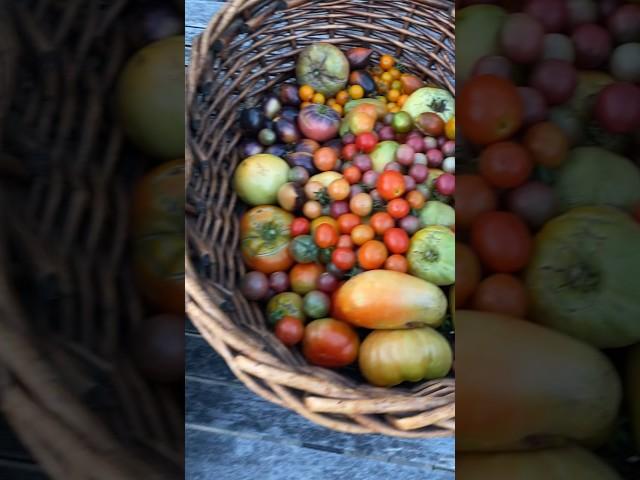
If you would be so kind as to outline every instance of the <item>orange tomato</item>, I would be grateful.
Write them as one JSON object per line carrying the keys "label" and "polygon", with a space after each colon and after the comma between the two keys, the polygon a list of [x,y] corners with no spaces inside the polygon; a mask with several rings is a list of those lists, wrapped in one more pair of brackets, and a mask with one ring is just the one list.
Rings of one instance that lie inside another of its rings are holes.
{"label": "orange tomato", "polygon": [[361,219],[358,215],[351,213],[347,213],[338,217],[337,222],[340,233],[345,234],[350,234],[355,227],[361,223]]}
{"label": "orange tomato", "polygon": [[372,209],[373,205],[372,199],[370,195],[363,192],[358,194],[351,198],[350,203],[350,208],[352,212],[362,217],[369,215]]}
{"label": "orange tomato", "polygon": [[392,88],[387,94],[387,99],[391,102],[397,102],[400,96],[401,95],[399,90],[395,89]]}
{"label": "orange tomato", "polygon": [[389,170],[381,173],[378,178],[376,184],[376,188],[380,195],[383,199],[389,201],[395,198],[401,197],[405,193],[406,187],[405,181],[403,176],[400,172]]}
{"label": "orange tomato", "polygon": [[336,229],[327,223],[324,223],[319,225],[315,231],[314,235],[314,239],[319,248],[328,248],[336,245],[338,238],[338,233]]}
{"label": "orange tomato", "polygon": [[351,232],[351,239],[355,245],[362,245],[368,241],[372,240],[375,236],[375,232],[371,226],[363,224],[360,224],[353,228]]}
{"label": "orange tomato", "polygon": [[486,278],[479,283],[472,298],[472,308],[475,310],[493,312],[512,316],[518,318],[525,318],[527,313],[528,301],[527,291],[522,281],[514,275],[504,274],[495,274]]}
{"label": "orange tomato", "polygon": [[396,219],[400,219],[405,217],[409,214],[410,210],[410,206],[406,199],[400,198],[396,198],[387,203],[387,211],[392,217]]}
{"label": "orange tomato", "polygon": [[334,169],[338,159],[338,155],[334,149],[330,147],[322,147],[314,152],[313,157],[314,165],[321,171],[329,171]]}
{"label": "orange tomato", "polygon": [[332,200],[342,200],[346,199],[349,195],[350,191],[350,184],[345,178],[341,178],[333,181],[327,188],[327,192]]}
{"label": "orange tomato", "polygon": [[395,59],[390,55],[386,54],[381,56],[379,64],[381,69],[387,71],[392,70],[395,65]]}
{"label": "orange tomato", "polygon": [[421,209],[424,205],[426,201],[425,197],[419,190],[414,190],[407,193],[406,197],[405,197],[411,207],[412,208],[417,210]]}
{"label": "orange tomato", "polygon": [[337,103],[335,99],[336,98],[331,98],[326,101],[326,105],[332,107]]}
{"label": "orange tomato", "polygon": [[560,166],[564,161],[567,156],[569,148],[569,141],[565,133],[556,124],[549,122],[542,122],[530,127],[525,134],[523,142],[525,146],[533,155],[535,162],[546,167],[554,168]]}
{"label": "orange tomato", "polygon": [[396,68],[391,68],[389,71],[389,72],[394,80],[398,80],[401,76],[402,75],[401,71]]}
{"label": "orange tomato", "polygon": [[360,99],[364,97],[364,92],[365,94],[363,87],[359,85],[351,85],[348,90],[349,96],[353,99]]}
{"label": "orange tomato", "polygon": [[345,179],[350,183],[348,184],[354,184],[360,181],[362,176],[362,172],[356,167],[352,165],[348,167],[343,171],[343,175]]}
{"label": "orange tomato", "polygon": [[385,260],[384,269],[389,270],[405,273],[408,271],[408,262],[405,256],[397,254],[395,254],[390,256]]}
{"label": "orange tomato", "polygon": [[313,104],[309,101],[304,101],[300,104],[300,108],[302,109],[307,107]]}
{"label": "orange tomato", "polygon": [[342,90],[337,93],[335,98],[338,105],[344,106],[349,100],[349,95],[347,91],[346,90]]}
{"label": "orange tomato", "polygon": [[355,266],[356,262],[356,255],[354,251],[350,248],[336,248],[332,253],[331,259],[333,264],[340,269],[346,271],[351,269]]}
{"label": "orange tomato", "polygon": [[343,113],[343,107],[337,103],[331,106],[331,108],[339,114],[342,115]]}
{"label": "orange tomato", "polygon": [[456,242],[456,265],[455,263],[456,272],[455,276],[456,280],[455,304],[456,308],[460,308],[464,307],[466,303],[473,295],[481,278],[481,268],[479,260],[471,248],[465,244],[460,242]]}
{"label": "orange tomato", "polygon": [[303,295],[311,291],[316,289],[317,281],[320,276],[325,270],[322,265],[315,263],[307,263],[305,264],[295,264],[289,274],[291,289],[294,292]]}
{"label": "orange tomato", "polygon": [[456,132],[455,116],[453,116],[446,122],[445,127],[445,134],[448,140],[455,140]]}
{"label": "orange tomato", "polygon": [[381,242],[377,240],[369,240],[362,245],[358,251],[358,262],[361,267],[366,270],[373,270],[378,269],[383,266],[388,255],[387,247]]}
{"label": "orange tomato", "polygon": [[381,80],[385,83],[388,87],[393,80],[393,78],[389,72],[385,72],[381,75]]}
{"label": "orange tomato", "polygon": [[409,96],[406,94],[402,94],[398,99],[396,102],[400,107],[404,106],[405,103]]}
{"label": "orange tomato", "polygon": [[320,94],[319,92],[314,94],[311,101],[315,104],[324,104],[325,102],[325,97],[321,92]]}
{"label": "orange tomato", "polygon": [[384,212],[377,212],[370,217],[369,223],[375,232],[375,233],[379,235],[384,235],[385,231],[395,226],[395,222],[393,218],[388,213]]}
{"label": "orange tomato", "polygon": [[328,224],[332,227],[337,230],[338,228],[338,224],[337,220],[327,215],[322,216],[318,217],[311,222],[311,227],[310,231],[313,236],[318,227],[322,224]]}
{"label": "orange tomato", "polygon": [[304,102],[309,102],[312,100],[314,93],[315,93],[313,88],[309,85],[304,85],[299,88],[299,95],[300,99]]}
{"label": "orange tomato", "polygon": [[346,248],[353,249],[354,245],[350,235],[348,234],[343,234],[342,236],[341,234],[336,245],[337,248]]}

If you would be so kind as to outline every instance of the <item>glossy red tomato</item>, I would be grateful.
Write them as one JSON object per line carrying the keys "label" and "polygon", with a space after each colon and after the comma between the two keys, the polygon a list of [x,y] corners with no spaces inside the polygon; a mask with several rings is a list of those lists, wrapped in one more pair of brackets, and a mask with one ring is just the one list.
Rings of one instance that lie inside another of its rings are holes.
{"label": "glossy red tomato", "polygon": [[302,339],[304,335],[304,326],[302,321],[298,318],[290,316],[285,316],[280,320],[278,321],[275,327],[275,335],[285,345],[290,347],[299,343]]}
{"label": "glossy red tomato", "polygon": [[308,219],[301,217],[299,217],[294,219],[291,225],[291,236],[294,237],[301,235],[309,234],[310,229],[310,223]]}
{"label": "glossy red tomato", "polygon": [[370,226],[374,229],[375,233],[379,235],[383,235],[387,230],[395,226],[395,220],[386,212],[377,212],[371,216],[369,222]]}
{"label": "glossy red tomato", "polygon": [[351,213],[341,215],[337,220],[339,230],[341,234],[350,234],[354,227],[361,223],[361,219],[358,215]]}
{"label": "glossy red tomato", "polygon": [[483,265],[495,272],[510,273],[522,270],[527,264],[530,258],[532,249],[532,240],[531,235],[525,223],[517,216],[509,212],[495,211],[483,213],[474,220],[471,229],[471,244],[474,250],[478,255]]}
{"label": "glossy red tomato", "polygon": [[551,122],[542,122],[532,126],[528,129],[523,140],[524,145],[531,153],[535,162],[541,165],[552,168],[560,166],[566,158],[570,147],[569,141],[563,130],[555,124]]}
{"label": "glossy red tomato", "polygon": [[353,160],[353,159],[358,152],[358,148],[354,143],[350,144],[346,144],[342,149],[342,158],[345,160],[349,161]]}
{"label": "glossy red tomato", "polygon": [[410,206],[406,199],[400,198],[396,198],[387,203],[387,211],[391,217],[397,219],[401,219],[405,217],[409,214],[410,210]]}
{"label": "glossy red tomato", "polygon": [[478,166],[479,172],[485,180],[495,187],[507,189],[514,188],[524,183],[529,177],[533,169],[533,160],[531,154],[523,146],[518,143],[510,141],[506,141],[491,144],[481,153]]}
{"label": "glossy red tomato", "polygon": [[362,176],[362,172],[357,166],[351,165],[344,169],[343,174],[344,178],[348,181],[348,183],[352,185],[357,183],[361,180]]}
{"label": "glossy red tomato", "polygon": [[339,269],[344,270],[350,270],[355,266],[356,262],[356,256],[355,252],[351,249],[345,248],[336,248],[332,253],[331,259],[334,265],[336,265]]}
{"label": "glossy red tomato", "polygon": [[475,144],[484,145],[509,138],[516,133],[522,124],[523,118],[523,105],[522,100],[514,84],[503,78],[491,75],[482,75],[469,79],[465,84],[456,102],[456,117],[464,136]]}
{"label": "glossy red tomato", "polygon": [[406,190],[406,185],[404,177],[400,172],[392,170],[388,170],[381,173],[378,178],[376,184],[376,189],[382,198],[388,201],[402,196]]}
{"label": "glossy red tomato", "polygon": [[384,243],[390,252],[394,254],[400,254],[404,253],[408,250],[410,241],[409,237],[406,231],[400,228],[391,228],[386,230],[383,237]]}
{"label": "glossy red tomato", "polygon": [[322,223],[315,229],[314,239],[319,248],[328,248],[336,245],[339,236],[337,230],[331,225],[327,223]]}
{"label": "glossy red tomato", "polygon": [[385,261],[388,255],[388,252],[385,244],[377,240],[369,240],[361,246],[358,252],[358,262],[361,267],[366,270],[372,270],[381,268]]}
{"label": "glossy red tomato", "polygon": [[341,234],[336,245],[336,248],[347,248],[352,249],[354,245],[353,240],[352,240],[350,235],[348,234],[343,234],[342,236]]}
{"label": "glossy red tomato", "polygon": [[360,134],[356,136],[355,144],[359,151],[366,153],[372,152],[375,148],[378,142],[378,138],[376,134],[372,132],[366,132]]}
{"label": "glossy red tomato", "polygon": [[291,270],[289,274],[291,288],[293,292],[303,295],[316,288],[317,280],[324,271],[324,269],[322,265],[315,263],[308,263],[306,264],[296,264]]}
{"label": "glossy red tomato", "polygon": [[482,213],[495,210],[497,207],[497,197],[495,192],[481,176],[470,174],[457,175],[456,183],[455,208],[456,227],[463,229],[468,229],[476,217]]}
{"label": "glossy red tomato", "polygon": [[477,310],[504,314],[517,318],[525,318],[527,313],[527,306],[528,302],[526,289],[522,281],[514,275],[506,274],[495,274],[486,278],[479,283],[472,299],[472,309]]}
{"label": "glossy red tomato", "polygon": [[358,336],[354,329],[346,323],[330,318],[325,318],[312,321],[305,327],[302,350],[305,357],[312,364],[325,367],[341,367],[349,365],[357,359],[360,343]]}

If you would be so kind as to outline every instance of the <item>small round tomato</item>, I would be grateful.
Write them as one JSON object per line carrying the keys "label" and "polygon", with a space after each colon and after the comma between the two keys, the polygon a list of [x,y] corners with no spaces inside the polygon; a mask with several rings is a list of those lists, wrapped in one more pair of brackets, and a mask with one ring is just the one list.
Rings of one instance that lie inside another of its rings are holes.
{"label": "small round tomato", "polygon": [[[379,64],[381,69],[385,71],[390,71],[395,65],[395,60],[391,55],[385,54],[380,57],[380,61]],[[392,78],[393,78],[393,74],[390,74]]]}
{"label": "small round tomato", "polygon": [[298,294],[303,295],[315,289],[319,276],[325,271],[322,265],[315,263],[307,263],[305,264],[296,264],[291,270],[289,274],[290,278],[291,289]]}
{"label": "small round tomato", "polygon": [[479,283],[472,299],[472,308],[476,310],[493,312],[507,315],[519,318],[525,318],[527,313],[528,300],[526,288],[521,280],[514,275],[506,274],[495,274],[486,278]]}
{"label": "small round tomato", "polygon": [[362,174],[361,170],[357,167],[352,165],[344,169],[343,173],[344,179],[346,179],[349,184],[355,184],[359,182],[362,178]]}
{"label": "small round tomato", "polygon": [[358,262],[361,267],[366,270],[372,270],[381,268],[388,256],[388,252],[385,244],[377,240],[369,240],[361,246],[358,252]]}
{"label": "small round tomato", "polygon": [[546,167],[554,168],[560,166],[564,161],[567,156],[570,145],[567,137],[563,130],[552,122],[541,122],[529,128],[525,134],[523,141],[524,145],[532,153],[535,162]]}
{"label": "small round tomato", "polygon": [[327,188],[327,192],[330,198],[337,201],[346,199],[349,195],[350,191],[350,185],[348,181],[343,178],[339,178],[330,183]]}
{"label": "small round tomato", "polygon": [[352,85],[348,88],[348,92],[351,98],[356,100],[364,97],[365,92],[362,86],[358,85]]}
{"label": "small round tomato", "polygon": [[356,260],[356,256],[355,252],[351,249],[345,248],[336,248],[332,254],[331,260],[336,266],[342,270],[349,270],[355,266]]}
{"label": "small round tomato", "polygon": [[496,210],[498,201],[496,193],[480,175],[464,174],[462,175],[457,175],[455,215],[456,226],[463,229],[468,229],[476,217],[485,212]]}
{"label": "small round tomato", "polygon": [[290,254],[297,263],[311,263],[316,261],[318,256],[318,248],[311,236],[305,234],[293,238],[289,244],[289,250]]}
{"label": "small round tomato", "polygon": [[292,237],[296,237],[296,236],[308,234],[310,230],[310,223],[308,219],[301,217],[299,217],[294,219],[291,225],[291,233]]}
{"label": "small round tomato", "polygon": [[426,199],[424,195],[420,191],[416,190],[411,190],[413,191],[408,192],[405,198],[409,204],[411,208],[418,210],[425,206]]}
{"label": "small round tomato", "polygon": [[342,149],[342,157],[343,159],[348,161],[352,161],[355,156],[358,152],[358,148],[355,144],[355,143],[345,145]]}
{"label": "small round tomato", "polygon": [[350,235],[348,234],[344,234],[340,236],[336,245],[337,248],[346,248],[353,249],[354,245]]}
{"label": "small round tomato", "polygon": [[400,198],[396,198],[387,203],[387,211],[392,217],[396,219],[400,219],[405,217],[409,214],[410,210],[410,206],[406,199]]}
{"label": "small round tomato", "polygon": [[405,273],[407,272],[409,267],[408,262],[405,256],[397,254],[389,256],[386,260],[384,264],[384,269],[389,270]]}
{"label": "small round tomato", "polygon": [[374,230],[371,226],[363,224],[355,226],[351,233],[351,239],[355,245],[362,245],[368,241],[373,239],[375,236]]}
{"label": "small round tomato", "polygon": [[329,147],[322,147],[314,152],[313,156],[313,160],[315,167],[322,171],[329,171],[334,169],[338,160],[338,156],[336,152],[333,148]]}
{"label": "small round tomato", "polygon": [[304,335],[304,326],[302,321],[298,318],[290,316],[285,316],[278,321],[275,327],[275,335],[283,344],[289,347],[296,345],[301,341]]}
{"label": "small round tomato", "polygon": [[376,134],[372,132],[361,133],[356,136],[356,140],[355,144],[359,151],[366,153],[372,152],[375,148],[378,142],[378,138]]}
{"label": "small round tomato", "polygon": [[346,323],[330,318],[325,318],[312,321],[306,326],[303,339],[302,351],[306,359],[312,364],[325,367],[341,367],[349,365],[357,359],[360,342],[357,334],[353,328]]}
{"label": "small round tomato", "polygon": [[456,277],[456,293],[455,304],[456,308],[460,308],[464,307],[466,303],[473,295],[481,278],[481,268],[479,260],[473,250],[465,244],[460,242],[456,242],[456,252],[455,256],[456,262],[455,266],[456,270],[455,279]]}
{"label": "small round tomato", "polygon": [[498,211],[484,213],[477,217],[471,226],[471,244],[483,264],[493,271],[503,273],[512,273],[522,270],[527,264],[530,258],[532,250],[532,240],[531,235],[525,223],[513,213]]}
{"label": "small round tomato", "polygon": [[391,228],[385,232],[383,237],[384,243],[391,253],[395,254],[399,254],[404,253],[408,250],[410,241],[409,237],[406,231],[400,228]]}
{"label": "small round tomato", "polygon": [[318,226],[315,231],[314,239],[319,248],[328,248],[333,246],[337,243],[338,239],[338,232],[334,227],[327,223],[323,223]]}
{"label": "small round tomato", "polygon": [[347,213],[338,217],[337,221],[339,232],[342,234],[350,234],[353,229],[354,228],[361,223],[361,218],[357,215],[353,213]]}
{"label": "small round tomato", "polygon": [[314,235],[318,227],[322,224],[328,224],[337,230],[338,226],[337,220],[327,215],[323,215],[315,219],[311,223],[311,234]]}
{"label": "small round tomato", "polygon": [[533,160],[531,154],[519,143],[508,141],[493,144],[484,149],[480,156],[478,168],[480,173],[485,180],[495,187],[507,189],[518,187],[528,179],[533,169]]}
{"label": "small round tomato", "polygon": [[303,311],[308,318],[316,319],[325,317],[329,312],[331,304],[330,298],[326,293],[319,290],[314,290],[307,293],[303,298]]}
{"label": "small round tomato", "polygon": [[370,195],[363,192],[364,193],[359,193],[351,198],[349,206],[350,206],[351,212],[362,217],[368,216],[371,212],[373,205],[372,199]]}
{"label": "small round tomato", "polygon": [[309,85],[302,85],[299,89],[299,94],[300,100],[305,101],[311,101],[315,92],[313,88]]}
{"label": "small round tomato", "polygon": [[403,174],[399,172],[391,170],[388,170],[381,173],[378,177],[376,184],[376,189],[380,194],[383,199],[388,201],[400,197],[405,193],[406,185]]}
{"label": "small round tomato", "polygon": [[310,219],[314,219],[318,217],[322,214],[322,206],[319,201],[312,200],[306,202],[303,206],[303,212],[306,217]]}
{"label": "small round tomato", "polygon": [[387,230],[395,226],[395,222],[393,218],[388,213],[384,212],[377,212],[370,217],[369,223],[375,232],[375,233],[379,235],[383,235]]}
{"label": "small round tomato", "polygon": [[456,132],[455,116],[453,116],[446,122],[445,127],[445,135],[447,139],[451,140],[455,140]]}

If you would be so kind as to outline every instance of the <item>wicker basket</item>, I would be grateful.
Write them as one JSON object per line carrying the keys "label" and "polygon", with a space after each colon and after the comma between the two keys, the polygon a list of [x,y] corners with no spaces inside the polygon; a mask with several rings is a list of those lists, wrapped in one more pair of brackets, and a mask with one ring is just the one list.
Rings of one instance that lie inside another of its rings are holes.
{"label": "wicker basket", "polygon": [[260,306],[244,299],[236,286],[245,271],[238,247],[239,215],[243,208],[230,185],[231,174],[241,159],[237,146],[243,135],[237,127],[238,113],[242,108],[257,105],[273,87],[295,76],[294,63],[299,50],[316,41],[327,41],[343,47],[370,46],[379,54],[391,53],[411,72],[454,91],[453,1],[405,0],[373,1],[368,0],[276,1],[234,0],[213,18],[205,32],[194,41],[187,83],[188,148],[187,153],[187,227],[188,247],[186,276],[187,313],[207,341],[226,361],[233,372],[252,390],[266,399],[295,411],[314,422],[336,430],[352,433],[378,433],[407,437],[450,436],[454,431],[454,378],[423,383],[412,388],[379,389],[367,385],[354,375],[310,366],[299,353],[285,348],[267,327]]}
{"label": "wicker basket", "polygon": [[137,172],[131,172],[122,133],[111,119],[112,89],[118,73],[132,51],[121,21],[127,10],[127,0],[105,2],[31,0],[13,3],[11,11],[1,13],[0,18],[15,26],[15,35],[8,41],[9,30],[0,24],[3,46],[14,45],[10,55],[0,45],[1,100],[12,98],[7,121],[2,133],[0,209],[1,220],[0,265],[0,412],[51,478],[123,480],[182,478],[183,440],[182,391],[147,382],[128,358],[125,337],[145,315],[129,273],[127,255],[128,189]]}

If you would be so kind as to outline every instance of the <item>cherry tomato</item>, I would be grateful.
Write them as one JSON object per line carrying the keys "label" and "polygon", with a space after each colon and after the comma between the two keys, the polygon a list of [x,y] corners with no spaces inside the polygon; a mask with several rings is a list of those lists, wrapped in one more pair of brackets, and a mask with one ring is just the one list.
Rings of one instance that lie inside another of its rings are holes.
{"label": "cherry tomato", "polygon": [[306,217],[310,219],[314,219],[318,217],[322,214],[322,205],[317,201],[313,200],[311,201],[307,201],[303,206],[303,212]]}
{"label": "cherry tomato", "polygon": [[465,84],[456,102],[456,116],[460,123],[464,136],[475,144],[484,145],[509,138],[521,127],[523,118],[523,103],[514,84],[503,78],[491,75],[481,75],[470,79]]}
{"label": "cherry tomato", "polygon": [[362,176],[362,172],[357,166],[352,165],[344,169],[343,174],[344,178],[350,185],[356,184],[361,181]]}
{"label": "cherry tomato", "polygon": [[329,171],[334,169],[338,160],[338,156],[336,152],[333,148],[329,147],[322,147],[314,152],[313,156],[313,160],[315,167],[322,171]]}
{"label": "cherry tomato", "polygon": [[296,237],[296,236],[308,234],[310,230],[310,223],[308,219],[301,217],[299,217],[294,219],[291,225],[291,233],[292,237]]}
{"label": "cherry tomato", "polygon": [[418,210],[422,208],[426,201],[425,197],[420,191],[416,190],[411,190],[413,191],[408,192],[405,198],[408,202],[411,208]]}
{"label": "cherry tomato", "polygon": [[371,212],[373,205],[371,196],[369,194],[362,192],[364,193],[359,193],[351,198],[349,206],[350,206],[351,212],[362,217],[368,216]]}
{"label": "cherry tomato", "polygon": [[384,243],[390,252],[394,254],[399,254],[404,253],[408,250],[410,241],[409,237],[406,231],[400,228],[391,228],[386,230],[383,237]]}
{"label": "cherry tomato", "polygon": [[383,235],[387,230],[395,226],[395,222],[393,218],[388,213],[384,212],[377,212],[370,217],[369,223],[375,232],[375,233],[379,235]]}
{"label": "cherry tomato", "polygon": [[595,108],[595,115],[597,120],[604,129],[612,133],[623,134],[629,133],[640,128],[640,88],[630,83],[617,82],[604,88],[597,96]]}
{"label": "cherry tomato", "polygon": [[324,269],[322,265],[315,263],[307,263],[303,264],[296,264],[289,273],[291,289],[294,292],[298,294],[303,295],[316,288],[317,281],[319,277],[324,271]]}
{"label": "cherry tomato", "polygon": [[348,234],[343,234],[342,236],[341,234],[336,245],[337,248],[348,248],[352,249],[354,245],[350,235]]}
{"label": "cherry tomato", "polygon": [[372,227],[368,225],[361,224],[354,227],[351,233],[351,239],[355,245],[362,245],[375,237],[375,233]]}
{"label": "cherry tomato", "polygon": [[495,187],[500,188],[514,188],[524,183],[529,177],[533,169],[533,160],[531,154],[522,146],[515,142],[505,141],[491,144],[481,153],[478,166],[479,172],[485,180]]}
{"label": "cherry tomato", "polygon": [[347,213],[340,216],[337,220],[339,232],[343,234],[350,234],[354,227],[360,224],[361,220],[359,216],[355,214],[351,213]]}
{"label": "cherry tomato", "polygon": [[569,148],[569,141],[562,129],[555,124],[550,122],[543,122],[532,126],[527,130],[523,142],[525,146],[531,153],[536,163],[544,166],[553,168],[559,166],[563,163],[567,156]]}
{"label": "cherry tomato", "polygon": [[328,248],[336,245],[338,238],[338,233],[336,229],[331,225],[327,223],[323,223],[318,226],[315,231],[314,238],[315,242],[319,248]]}
{"label": "cherry tomato", "polygon": [[[393,68],[395,64],[395,60],[391,55],[385,54],[380,57],[380,61],[379,64],[381,69],[385,71],[389,71]],[[390,76],[393,78],[393,75]]]}
{"label": "cherry tomato", "polygon": [[356,136],[356,140],[355,144],[359,151],[366,153],[372,152],[375,148],[378,142],[378,138],[376,134],[372,132],[366,132],[360,134]]}
{"label": "cherry tomato", "polygon": [[406,217],[410,212],[410,206],[406,199],[400,198],[396,198],[387,203],[387,211],[392,217],[396,219],[400,219]]}
{"label": "cherry tomato", "polygon": [[338,228],[338,224],[337,220],[329,216],[324,215],[314,219],[311,223],[311,234],[314,235],[317,228],[322,224],[328,224],[337,230]]}
{"label": "cherry tomato", "polygon": [[525,318],[527,313],[527,307],[528,301],[526,288],[521,280],[514,275],[506,274],[495,274],[486,278],[479,283],[472,299],[472,308],[476,310],[493,312],[508,315],[519,318]]}
{"label": "cherry tomato", "polygon": [[383,266],[388,254],[385,244],[377,240],[369,240],[361,246],[358,252],[358,262],[361,267],[366,270],[372,270],[377,269]]}
{"label": "cherry tomato", "polygon": [[333,181],[327,188],[327,192],[330,198],[337,201],[346,199],[349,195],[350,191],[350,185],[348,181],[344,178],[340,178]]}
{"label": "cherry tomato", "polygon": [[386,260],[384,264],[384,269],[389,270],[397,271],[405,274],[408,270],[408,262],[405,256],[397,254],[393,255],[389,256]]}
{"label": "cherry tomato", "polygon": [[303,323],[300,319],[290,316],[285,316],[280,320],[279,320],[275,327],[275,335],[283,344],[289,347],[296,345],[303,339],[304,333],[304,327]]}
{"label": "cherry tomato", "polygon": [[336,266],[342,270],[349,270],[355,266],[356,262],[356,256],[355,252],[351,249],[345,248],[336,248],[333,252],[331,257],[332,261]]}
{"label": "cherry tomato", "polygon": [[355,156],[358,152],[358,148],[355,144],[355,143],[345,145],[342,149],[342,158],[348,161],[352,161]]}
{"label": "cherry tomato", "polygon": [[380,174],[376,182],[376,189],[384,200],[388,201],[402,196],[405,192],[406,188],[406,184],[402,173],[388,169]]}
{"label": "cherry tomato", "polygon": [[531,235],[525,223],[517,216],[510,212],[494,211],[484,213],[478,216],[474,221],[471,228],[471,244],[483,264],[493,271],[503,273],[512,273],[522,270],[527,264],[531,255],[532,247]]}
{"label": "cherry tomato", "polygon": [[353,328],[346,323],[330,318],[325,318],[312,321],[305,327],[302,349],[305,358],[312,364],[325,367],[342,367],[351,364],[357,359],[360,342],[357,334]]}
{"label": "cherry tomato", "polygon": [[470,227],[474,219],[482,213],[495,210],[497,207],[497,197],[495,192],[487,183],[483,178],[478,175],[467,174],[457,175],[457,187],[455,211],[456,224],[459,228],[466,229]]}
{"label": "cherry tomato", "polygon": [[462,308],[471,297],[475,291],[478,284],[481,278],[481,268],[480,263],[476,255],[470,247],[465,244],[460,242],[456,242],[456,262],[455,266],[456,270],[455,276],[456,280],[455,289],[455,304],[456,308]]}

